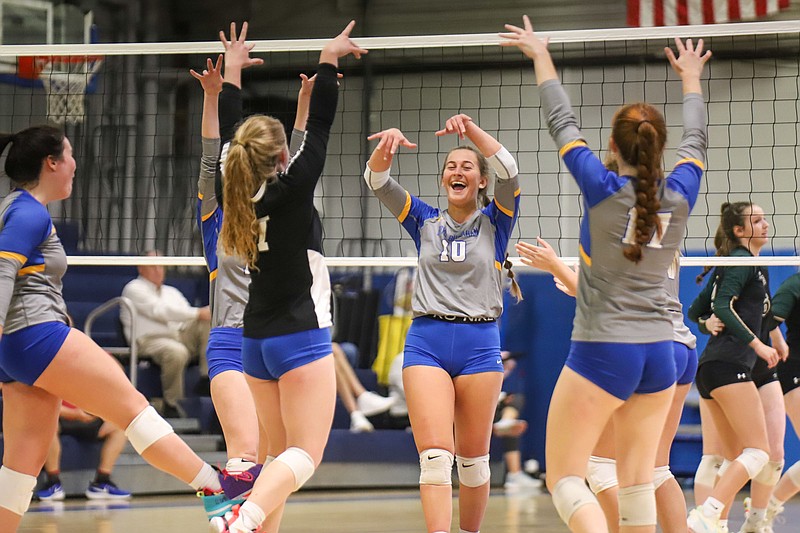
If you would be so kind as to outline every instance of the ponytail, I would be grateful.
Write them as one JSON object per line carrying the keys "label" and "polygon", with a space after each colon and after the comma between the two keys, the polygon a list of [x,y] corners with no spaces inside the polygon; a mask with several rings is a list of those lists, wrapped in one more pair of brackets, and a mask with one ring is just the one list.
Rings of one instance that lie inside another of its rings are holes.
{"label": "ponytail", "polygon": [[[745,210],[752,207],[752,202],[726,202],[721,205],[720,223],[716,231],[714,239],[714,245],[716,250],[715,256],[722,257],[729,256],[733,250],[741,245],[739,240],[734,233],[734,227],[739,226],[744,226],[745,220]],[[701,284],[704,278],[713,268],[707,265],[701,274],[696,277],[696,283]]]}
{"label": "ponytail", "polygon": [[633,240],[623,251],[624,256],[629,260],[637,263],[642,259],[643,247],[652,239],[654,232],[660,237],[663,231],[658,216],[660,205],[658,194],[659,185],[663,177],[661,162],[667,136],[666,125],[662,115],[657,109],[648,104],[639,103],[626,106],[619,110],[615,117],[612,132],[612,137],[619,151],[619,156],[628,164],[636,167],[637,174],[634,180],[634,186],[636,198],[635,208],[635,228]]}
{"label": "ponytail", "polygon": [[65,135],[61,129],[48,125],[41,125],[27,128],[15,134],[0,134],[0,154],[11,144],[5,163],[5,173],[19,186],[32,186],[38,182],[44,160],[49,157],[60,160],[63,155]]}
{"label": "ponytail", "polygon": [[507,274],[511,284],[509,290],[511,294],[515,299],[517,303],[524,299],[521,290],[518,283],[515,278],[515,274],[512,269],[513,265],[511,261],[508,258],[508,254],[507,252],[503,264],[503,268],[507,269]]}

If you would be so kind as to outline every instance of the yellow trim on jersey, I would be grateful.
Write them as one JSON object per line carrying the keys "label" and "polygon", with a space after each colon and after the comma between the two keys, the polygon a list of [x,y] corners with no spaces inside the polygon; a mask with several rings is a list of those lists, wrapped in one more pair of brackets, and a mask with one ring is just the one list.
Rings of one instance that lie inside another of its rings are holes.
{"label": "yellow trim on jersey", "polygon": [[209,281],[212,281],[217,277],[218,269],[215,269],[209,273]]}
{"label": "yellow trim on jersey", "polygon": [[559,156],[563,158],[566,153],[575,148],[582,146],[587,146],[587,144],[583,139],[579,139],[568,143],[562,147],[559,151]]}
{"label": "yellow trim on jersey", "polygon": [[579,247],[579,252],[581,257],[587,265],[591,267],[592,263],[592,259],[591,258],[585,251],[582,246],[581,244]]}
{"label": "yellow trim on jersey", "polygon": [[218,206],[216,206],[211,212],[201,217],[201,221],[204,222],[210,218],[216,211],[218,208]]}
{"label": "yellow trim on jersey", "polygon": [[27,275],[32,273],[43,272],[45,269],[45,264],[39,265],[34,265],[18,270],[18,276],[22,276]]}
{"label": "yellow trim on jersey", "polygon": [[23,264],[27,261],[27,257],[17,253],[4,251],[0,251],[0,258],[4,258],[9,259],[16,260]]}
{"label": "yellow trim on jersey", "polygon": [[510,210],[504,207],[498,202],[496,198],[495,197],[494,202],[500,211],[510,218],[513,218],[514,213],[513,210]]}
{"label": "yellow trim on jersey", "polygon": [[519,189],[515,190],[514,195],[515,198],[519,196],[521,193],[521,188],[517,188]]}
{"label": "yellow trim on jersey", "polygon": [[404,207],[402,211],[398,217],[398,221],[402,223],[408,215],[411,205],[411,195],[406,190],[406,201]]}
{"label": "yellow trim on jersey", "polygon": [[700,160],[693,158],[685,158],[680,160],[675,164],[675,168],[676,167],[682,164],[688,163],[692,163],[699,167],[702,170],[704,170],[704,164]]}
{"label": "yellow trim on jersey", "polygon": [[496,269],[502,271],[502,264],[499,262],[495,260],[494,263]]}
{"label": "yellow trim on jersey", "polygon": [[200,192],[198,192],[198,198],[199,200],[203,200],[203,194]]}

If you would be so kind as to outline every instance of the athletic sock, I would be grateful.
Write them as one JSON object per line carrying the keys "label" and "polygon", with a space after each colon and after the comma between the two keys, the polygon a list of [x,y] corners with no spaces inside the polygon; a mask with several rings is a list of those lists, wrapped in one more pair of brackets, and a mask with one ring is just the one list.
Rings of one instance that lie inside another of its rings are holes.
{"label": "athletic sock", "polygon": [[207,463],[203,463],[203,466],[194,479],[190,482],[190,486],[196,490],[209,489],[212,491],[217,492],[222,490],[219,480],[219,477],[217,471]]}

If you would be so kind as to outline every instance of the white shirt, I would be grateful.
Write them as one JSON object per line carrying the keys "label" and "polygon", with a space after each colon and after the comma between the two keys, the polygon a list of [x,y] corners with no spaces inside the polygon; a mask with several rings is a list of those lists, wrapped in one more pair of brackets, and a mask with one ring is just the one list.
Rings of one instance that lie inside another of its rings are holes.
{"label": "white shirt", "polygon": [[[200,308],[192,307],[178,288],[167,285],[158,286],[140,276],[126,284],[122,292],[122,296],[129,298],[137,311],[136,336],[155,335],[173,336],[189,321],[197,319]],[[131,315],[122,307],[120,316],[126,338],[130,341]]]}

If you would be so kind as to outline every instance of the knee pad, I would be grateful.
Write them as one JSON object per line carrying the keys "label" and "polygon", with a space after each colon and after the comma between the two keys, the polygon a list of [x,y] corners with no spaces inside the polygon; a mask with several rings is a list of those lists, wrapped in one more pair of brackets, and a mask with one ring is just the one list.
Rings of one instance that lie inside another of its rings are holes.
{"label": "knee pad", "polygon": [[745,448],[739,456],[735,460],[744,466],[751,480],[762,470],[769,460],[769,456],[766,451],[755,448]]}
{"label": "knee pad", "polygon": [[456,462],[458,471],[459,483],[464,486],[469,487],[479,487],[490,481],[490,469],[489,460],[490,456],[488,454],[483,456],[471,458],[456,456]]}
{"label": "knee pad", "polygon": [[620,526],[655,526],[657,521],[657,515],[655,493],[655,488],[653,484],[643,484],[627,487],[620,487],[618,496],[619,506]]}
{"label": "knee pad", "polygon": [[[721,478],[723,476],[724,476],[730,466],[732,462],[725,458],[724,458],[720,467],[717,473],[717,476]],[[714,485],[715,484],[710,485],[713,487]]]}
{"label": "knee pad", "polygon": [[697,484],[712,487],[715,485],[717,475],[721,475],[721,469],[724,459],[722,456],[716,455],[703,455],[697,469],[694,481]]}
{"label": "knee pad", "polygon": [[791,466],[786,472],[786,474],[796,487],[800,487],[800,460]]}
{"label": "knee pad", "polygon": [[295,484],[294,491],[299,490],[312,476],[315,471],[316,466],[311,456],[303,449],[296,447],[290,447],[275,458],[275,462],[280,462],[284,464],[293,472],[295,479]]}
{"label": "knee pad", "polygon": [[593,493],[587,486],[583,479],[576,476],[566,476],[558,481],[555,485],[552,492],[553,503],[559,515],[564,523],[568,525],[572,515],[581,507],[588,504],[599,505]]}
{"label": "knee pad", "polygon": [[613,459],[595,456],[590,456],[589,462],[587,468],[586,479],[591,490],[595,495],[618,485],[618,481],[616,473],[616,461]]}
{"label": "knee pad", "polygon": [[454,459],[453,454],[446,450],[433,448],[424,450],[420,453],[420,476],[419,483],[422,485],[452,485],[452,468]]}
{"label": "knee pad", "polygon": [[0,507],[4,508],[21,517],[28,510],[37,481],[36,477],[14,471],[4,466],[0,467]]}
{"label": "knee pad", "polygon": [[768,461],[766,465],[762,469],[753,479],[755,481],[764,484],[764,485],[775,486],[780,479],[784,465],[784,460],[779,461]]}
{"label": "knee pad", "polygon": [[654,490],[658,490],[662,485],[674,477],[671,470],[669,469],[669,465],[664,466],[657,466],[653,473],[653,486]]}
{"label": "knee pad", "polygon": [[152,406],[148,406],[135,417],[125,430],[125,434],[134,448],[140,455],[149,447],[162,438],[170,434],[174,433],[172,426],[158,414]]}

